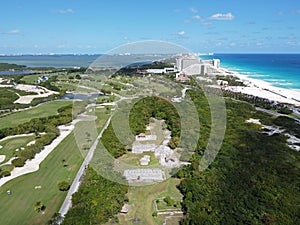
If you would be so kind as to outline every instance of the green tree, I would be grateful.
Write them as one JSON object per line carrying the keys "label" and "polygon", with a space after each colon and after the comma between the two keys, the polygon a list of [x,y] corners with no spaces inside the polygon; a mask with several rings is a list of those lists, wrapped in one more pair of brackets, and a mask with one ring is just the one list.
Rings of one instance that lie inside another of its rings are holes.
{"label": "green tree", "polygon": [[41,201],[37,201],[39,202],[36,202],[34,206],[36,211],[39,213],[45,211],[46,207]]}
{"label": "green tree", "polygon": [[13,160],[12,159],[12,164],[16,167],[23,167],[25,164],[26,159],[22,157],[18,157],[20,158],[17,158]]}
{"label": "green tree", "polygon": [[70,184],[68,182],[64,181],[63,181],[59,183],[58,186],[59,190],[62,191],[68,191],[70,187]]}

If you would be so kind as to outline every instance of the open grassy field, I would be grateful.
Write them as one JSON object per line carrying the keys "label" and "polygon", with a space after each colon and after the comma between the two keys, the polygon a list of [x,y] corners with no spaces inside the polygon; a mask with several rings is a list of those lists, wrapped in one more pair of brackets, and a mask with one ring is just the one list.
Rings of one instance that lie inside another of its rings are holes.
{"label": "open grassy field", "polygon": [[99,133],[105,124],[108,119],[110,115],[107,111],[106,109],[92,108],[90,108],[94,111],[86,114],[89,115],[93,115],[97,117],[98,118],[94,121],[81,121],[77,123],[74,131],[76,138],[76,140],[80,148],[80,150],[83,156],[84,156],[88,153],[88,149],[91,147]]}
{"label": "open grassy field", "polygon": [[[183,197],[182,196],[179,191],[176,187],[181,181],[177,179],[171,178],[163,182],[153,185],[138,187],[130,187],[128,195],[129,201],[131,208],[128,214],[124,215],[119,215],[120,224],[125,225],[138,225],[136,224],[155,225],[162,224],[164,220],[165,216],[152,217],[152,213],[154,212],[153,201],[156,199],[165,197],[169,196],[175,199],[179,199]],[[141,220],[138,222],[133,222],[132,218],[138,218]]]}
{"label": "open grassy field", "polygon": [[[39,170],[36,172],[22,176],[11,181],[0,187],[0,225],[16,225],[20,224],[24,225],[28,224],[33,225],[47,224],[47,221],[51,218],[54,213],[58,211],[66,195],[66,192],[62,192],[58,190],[57,184],[62,181],[67,181],[71,183],[77,172],[83,160],[82,156],[75,142],[73,132],[45,159],[45,160],[41,165]],[[34,206],[40,200],[46,207],[45,213],[43,214],[36,212]],[[12,195],[7,195],[6,191],[11,189]],[[64,168],[63,161],[64,159],[68,166]],[[41,186],[41,189],[35,189],[36,186]]]}
{"label": "open grassy field", "polygon": [[8,127],[14,127],[18,126],[18,125],[29,121],[34,118],[45,117],[52,115],[54,115],[57,113],[57,109],[64,106],[70,105],[73,103],[70,101],[51,101],[53,102],[48,102],[46,103],[30,109],[14,113],[2,118],[0,118],[0,129]]}
{"label": "open grassy field", "polygon": [[78,84],[74,84],[60,81],[56,83],[56,86],[62,90],[75,91],[76,91],[76,90],[78,86]]}
{"label": "open grassy field", "polygon": [[154,166],[159,167],[160,167],[160,165],[158,159],[155,157],[153,152],[147,152],[140,154],[139,154],[128,152],[128,153],[118,158],[118,160],[124,163],[128,164],[132,166],[140,166],[140,161],[139,161],[143,156],[148,155],[151,157],[150,160],[149,165],[147,166],[143,166],[143,168],[154,167]]}
{"label": "open grassy field", "polygon": [[36,84],[38,79],[40,79],[38,78],[44,75],[41,74],[37,74],[33,75],[30,75],[24,76],[21,80],[26,82],[28,84]]}

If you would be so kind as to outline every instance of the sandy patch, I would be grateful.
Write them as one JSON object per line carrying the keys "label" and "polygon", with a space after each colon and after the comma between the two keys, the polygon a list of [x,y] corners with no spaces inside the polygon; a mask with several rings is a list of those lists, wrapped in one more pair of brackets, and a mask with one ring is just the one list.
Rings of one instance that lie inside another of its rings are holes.
{"label": "sandy patch", "polygon": [[14,86],[12,85],[2,85],[1,83],[0,88],[3,88],[10,87],[10,88]]}
{"label": "sandy patch", "polygon": [[6,155],[0,155],[0,163],[4,161],[6,157]]}
{"label": "sandy patch", "polygon": [[47,89],[43,87],[37,87],[34,85],[30,85],[18,84],[16,87],[16,89],[21,90],[28,92],[33,92],[37,93],[37,95],[33,95],[21,96],[13,103],[28,104],[30,104],[33,99],[38,98],[47,97],[53,94],[59,94],[58,92],[52,91]]}
{"label": "sandy patch", "polygon": [[253,123],[258,125],[262,125],[259,119],[255,119],[251,118],[245,121],[248,123]]}
{"label": "sandy patch", "polygon": [[29,146],[34,145],[36,142],[36,140],[34,140],[30,142],[26,145]]}

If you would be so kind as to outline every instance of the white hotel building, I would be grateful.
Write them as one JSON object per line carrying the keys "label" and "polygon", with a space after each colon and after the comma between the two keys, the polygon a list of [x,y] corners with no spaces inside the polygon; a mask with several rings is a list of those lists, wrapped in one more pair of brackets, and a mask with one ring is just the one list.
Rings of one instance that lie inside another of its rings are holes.
{"label": "white hotel building", "polygon": [[178,71],[183,72],[187,75],[197,75],[201,74],[203,75],[208,73],[215,72],[215,68],[216,69],[220,67],[220,61],[219,59],[205,60],[200,59],[194,56],[189,56],[191,55],[187,56],[183,56],[176,58],[176,67]]}

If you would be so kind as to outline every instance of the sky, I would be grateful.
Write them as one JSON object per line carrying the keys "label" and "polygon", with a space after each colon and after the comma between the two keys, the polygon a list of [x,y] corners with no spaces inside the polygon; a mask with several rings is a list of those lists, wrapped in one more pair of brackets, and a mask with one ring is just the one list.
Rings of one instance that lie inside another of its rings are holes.
{"label": "sky", "polygon": [[0,54],[14,54],[21,53],[25,54],[40,53],[70,53],[93,54],[104,53],[123,44],[146,40],[161,40],[184,46],[194,52],[205,53],[209,52],[220,53],[300,53],[300,0],[153,0],[149,1],[139,0],[0,0]]}

